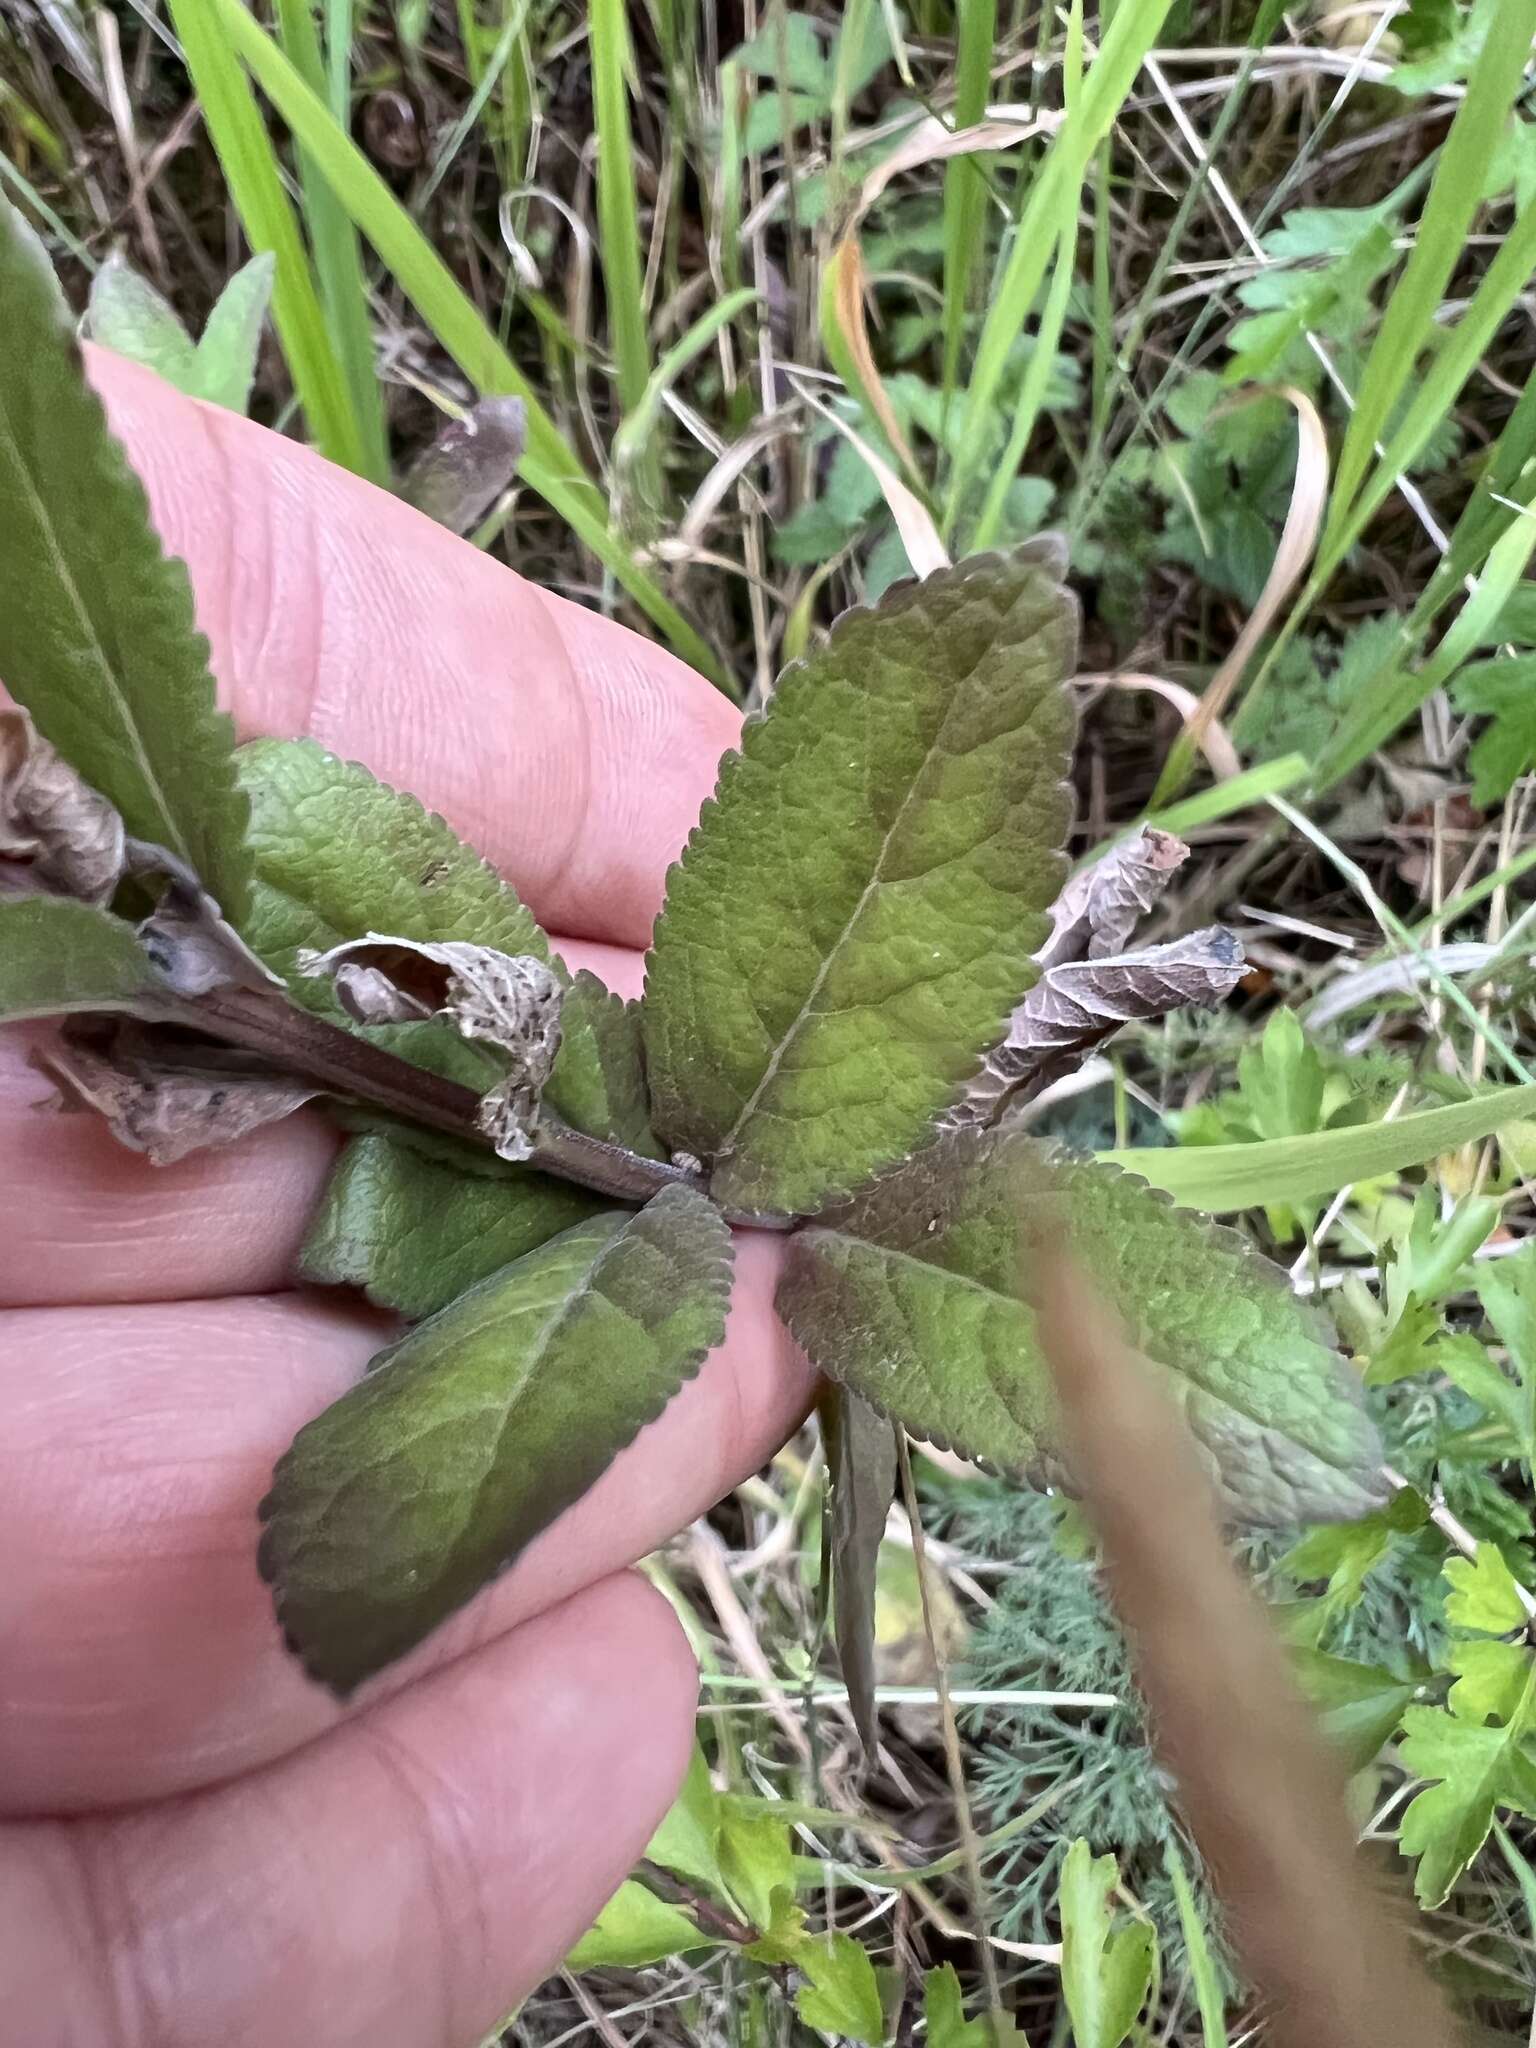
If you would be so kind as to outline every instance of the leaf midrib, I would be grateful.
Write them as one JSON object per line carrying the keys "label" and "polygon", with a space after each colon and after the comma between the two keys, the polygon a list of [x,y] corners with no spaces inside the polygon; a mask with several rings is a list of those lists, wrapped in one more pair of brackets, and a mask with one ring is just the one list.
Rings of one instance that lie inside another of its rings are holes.
{"label": "leaf midrib", "polygon": [[[806,995],[772,1052],[762,1074],[719,1146],[716,1157],[723,1162],[731,1156],[741,1133],[776,1078],[792,1044],[814,1019],[816,1001],[874,892],[884,884],[883,868],[893,841],[915,798],[917,786],[939,751],[958,702],[969,691],[981,663],[996,650],[1004,623],[1018,601],[1017,595],[999,620],[997,630],[954,686],[932,738],[884,835],[870,876],[845,923],[825,953]],[[869,691],[862,691],[867,732],[872,701]]]}
{"label": "leaf midrib", "polygon": [[159,826],[177,853],[190,863],[192,856],[144,743],[130,703],[121,688],[94,621],[57,538],[51,513],[39,490],[8,410],[0,408],[0,416],[28,501],[35,509],[44,544],[77,615],[116,710],[141,776],[159,812]]}
{"label": "leaf midrib", "polygon": [[593,1294],[595,1279],[613,1247],[633,1229],[638,1211],[613,1228],[595,1249],[578,1284],[563,1296],[540,1326],[535,1343],[524,1353],[529,1362],[513,1400],[503,1403],[495,1440],[483,1474],[470,1497],[453,1548],[457,1548],[478,1517],[483,1498],[500,1465],[507,1436],[524,1394],[542,1366],[549,1348],[578,1306]]}

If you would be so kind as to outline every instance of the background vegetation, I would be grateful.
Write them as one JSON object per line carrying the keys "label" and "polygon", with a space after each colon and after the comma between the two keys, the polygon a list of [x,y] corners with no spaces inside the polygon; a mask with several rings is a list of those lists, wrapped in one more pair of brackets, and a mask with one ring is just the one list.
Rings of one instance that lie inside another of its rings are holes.
{"label": "background vegetation", "polygon": [[[1355,1764],[1361,1843],[1386,1883],[1417,1885],[1420,1948],[1487,2037],[1528,2036],[1536,1965],[1530,1771],[1536,1320],[1528,890],[1536,735],[1536,392],[1536,123],[1528,116],[1536,0],[1323,5],[877,0],[789,9],[778,0],[279,0],[248,13],[240,0],[5,0],[0,7],[0,178],[49,242],[90,330],[199,394],[253,413],[419,501],[528,575],[656,634],[747,703],[842,608],[939,559],[1063,528],[1087,611],[1078,847],[1157,815],[1193,843],[1166,927],[1220,917],[1241,932],[1252,967],[1238,1002],[1119,1039],[1041,1119],[1087,1146],[1165,1145],[1191,1200],[1234,1209],[1305,1291],[1327,1295],[1373,1389],[1401,1490],[1381,1516],[1250,1553],[1298,1664]],[[953,2045],[993,1980],[1031,2042],[1263,2038],[1145,1736],[1123,1648],[1072,1511],[938,1458],[917,1462],[930,1532],[925,1616],[909,1524],[894,1514],[881,1560],[882,1752],[866,1777],[817,1638],[819,1451],[809,1435],[650,1566],[682,1611],[704,1664],[701,1764],[645,1875],[510,2028],[525,2043],[901,2038]],[[468,469],[452,445],[418,464],[460,408],[498,393],[527,403],[527,450]],[[821,1981],[740,1944],[786,1885],[828,1939]],[[946,1669],[963,1722],[964,1785],[946,1768],[935,1701]],[[959,1854],[968,1803],[981,1843],[979,1890]],[[1108,1994],[1147,1986],[1143,2020]]]}

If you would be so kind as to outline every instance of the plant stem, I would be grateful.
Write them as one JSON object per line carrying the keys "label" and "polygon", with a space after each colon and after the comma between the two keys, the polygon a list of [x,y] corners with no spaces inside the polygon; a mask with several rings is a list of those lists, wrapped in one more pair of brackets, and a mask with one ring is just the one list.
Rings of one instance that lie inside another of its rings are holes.
{"label": "plant stem", "polygon": [[[329,1090],[488,1149],[491,1143],[477,1122],[479,1096],[472,1088],[422,1069],[325,1020],[256,989],[221,988],[185,1005],[177,1021],[262,1054],[325,1085]],[[622,1146],[581,1133],[545,1111],[534,1135],[533,1166],[604,1194],[641,1202],[672,1183],[703,1188],[703,1176],[695,1169],[642,1157]]]}

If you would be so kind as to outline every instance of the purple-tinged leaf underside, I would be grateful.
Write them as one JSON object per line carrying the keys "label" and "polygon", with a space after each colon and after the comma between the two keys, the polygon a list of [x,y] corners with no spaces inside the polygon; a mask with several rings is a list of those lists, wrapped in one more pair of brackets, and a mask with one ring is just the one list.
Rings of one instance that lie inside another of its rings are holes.
{"label": "purple-tinged leaf underside", "polygon": [[1238,1234],[1177,1209],[1134,1177],[1093,1162],[1068,1160],[1021,1134],[954,1132],[791,1239],[777,1303],[789,1328],[818,1367],[918,1436],[1012,1472],[1048,1481],[1067,1479],[1051,1388],[1024,1293],[1029,1255],[1069,1241],[1138,1349],[1157,1366],[1196,1439],[1233,1522],[1264,1525],[1353,1518],[1382,1503],[1378,1444],[1351,1370],[1334,1351],[1328,1326]]}
{"label": "purple-tinged leaf underside", "polygon": [[262,1511],[260,1558],[286,1638],[311,1675],[342,1695],[424,1639],[510,1563],[529,1541],[592,1485],[616,1454],[661,1410],[723,1335],[731,1262],[730,1231],[706,1197],[673,1185],[636,1212],[608,1212],[576,1225],[474,1287],[381,1354],[363,1380],[300,1433],[278,1465]]}

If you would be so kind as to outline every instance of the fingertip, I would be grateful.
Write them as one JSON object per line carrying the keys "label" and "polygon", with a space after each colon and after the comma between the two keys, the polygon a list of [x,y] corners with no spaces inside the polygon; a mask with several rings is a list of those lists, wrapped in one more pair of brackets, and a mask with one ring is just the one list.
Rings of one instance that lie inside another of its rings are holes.
{"label": "fingertip", "polygon": [[662,900],[667,868],[682,848],[740,719],[723,694],[663,647],[601,615],[537,587],[391,495],[259,425],[184,397],[152,374],[96,348],[88,353],[90,376],[146,485],[165,547],[185,560],[222,697],[244,733],[310,736],[426,802],[506,874],[547,927],[579,937],[643,946]]}

